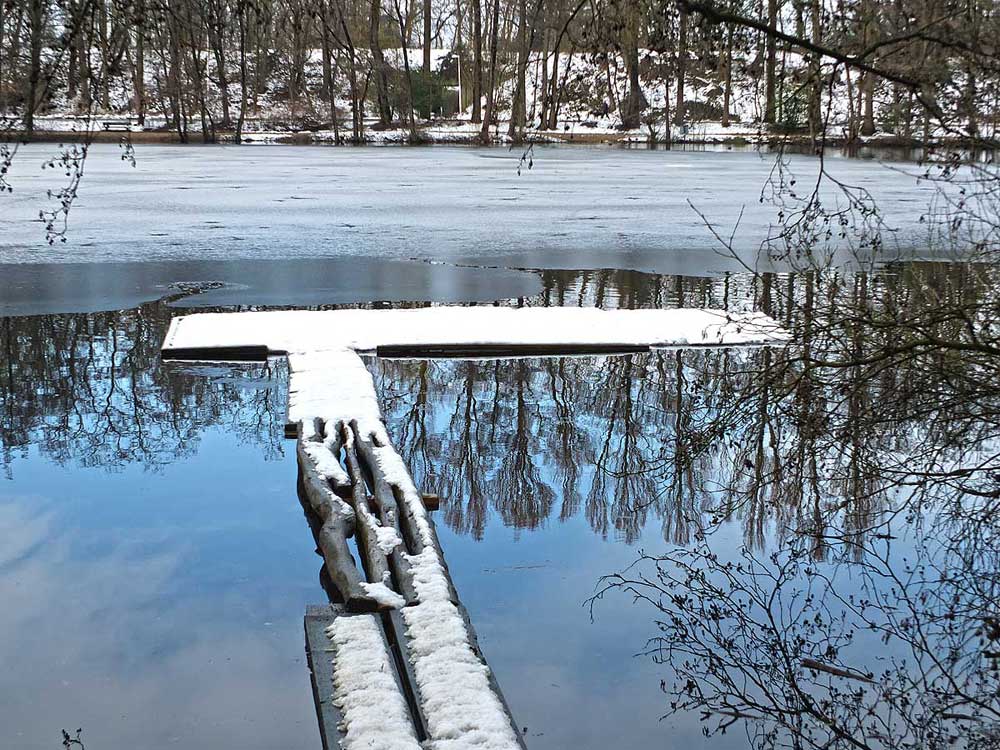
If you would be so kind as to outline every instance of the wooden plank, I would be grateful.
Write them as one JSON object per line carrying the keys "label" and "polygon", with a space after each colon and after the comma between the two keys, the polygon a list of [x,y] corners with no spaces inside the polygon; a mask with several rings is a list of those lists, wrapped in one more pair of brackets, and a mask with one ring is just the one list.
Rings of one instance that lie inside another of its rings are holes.
{"label": "wooden plank", "polygon": [[478,638],[470,616],[464,605],[458,602],[457,607],[462,616],[469,635],[469,640],[473,650],[487,668],[488,672],[488,680],[491,688],[500,701],[505,711],[519,747],[526,750],[526,745],[522,731],[515,720],[510,707],[503,693],[493,670],[490,666],[479,644]]}
{"label": "wooden plank", "polygon": [[407,704],[418,741],[422,742],[427,739],[426,722],[417,699],[411,671],[398,646],[394,622],[401,628],[398,633],[404,633],[398,609],[378,614],[365,614],[349,613],[342,605],[308,605],[304,619],[307,659],[310,669],[314,700],[324,750],[337,750],[341,747],[343,715],[334,702],[332,647],[325,630],[339,617],[377,617],[384,645],[392,661],[394,679]]}
{"label": "wooden plank", "polygon": [[409,707],[418,738],[422,742],[428,738],[427,719],[420,701],[419,690],[413,669],[412,662],[409,652],[405,624],[400,610],[387,610],[382,613],[383,625],[389,648],[395,663],[403,693]]}
{"label": "wooden plank", "polygon": [[207,348],[201,347],[172,347],[164,346],[161,351],[161,357],[163,361],[208,361],[231,362],[266,362],[271,353],[267,346],[249,345],[245,346],[223,346]]}
{"label": "wooden plank", "polygon": [[339,729],[343,719],[342,715],[334,703],[333,692],[333,669],[329,641],[325,630],[344,609],[333,605],[310,605],[306,611],[304,622],[306,653],[323,750],[339,750],[341,733]]}
{"label": "wooden plank", "polygon": [[301,439],[297,449],[301,481],[300,485],[312,509],[323,522],[316,536],[317,544],[323,554],[328,574],[340,593],[349,611],[360,612],[375,611],[379,605],[360,585],[363,581],[346,540],[353,532],[348,517],[341,509],[341,505],[347,506],[333,491],[326,479],[320,474],[304,451]]}
{"label": "wooden plank", "polygon": [[369,582],[383,583],[390,574],[386,557],[379,547],[376,528],[379,524],[370,508],[367,490],[360,464],[351,427],[341,424],[337,426],[343,431],[342,443],[349,475],[351,479],[351,491],[350,502],[356,514],[355,536]]}
{"label": "wooden plank", "polygon": [[[522,731],[515,720],[513,714],[493,671],[488,662],[479,644],[478,637],[468,611],[458,598],[456,590],[455,603],[463,619],[468,633],[470,645],[477,656],[488,669],[488,680],[491,688],[500,701],[505,711],[518,744],[522,749],[526,750],[526,746]],[[442,552],[441,558],[445,573],[454,592],[455,588]],[[436,527],[432,518],[428,517],[428,521],[434,534],[438,550],[441,550],[440,543],[437,539]]]}
{"label": "wooden plank", "polygon": [[386,345],[377,347],[376,352],[378,357],[404,359],[469,358],[492,358],[573,355],[601,355],[637,353],[650,351],[650,345],[604,344],[599,343],[581,344],[546,343],[542,344],[520,344],[516,343],[494,344],[442,344]]}
{"label": "wooden plank", "polygon": [[349,425],[354,437],[354,443],[364,469],[371,483],[373,497],[381,523],[388,528],[393,528],[406,546],[406,549],[396,548],[389,556],[389,562],[397,589],[409,604],[418,600],[413,581],[411,566],[405,555],[407,551],[412,554],[420,553],[411,540],[406,537],[400,522],[400,508],[392,489],[382,473],[378,470],[373,451],[374,446],[369,437],[362,436],[355,421]]}

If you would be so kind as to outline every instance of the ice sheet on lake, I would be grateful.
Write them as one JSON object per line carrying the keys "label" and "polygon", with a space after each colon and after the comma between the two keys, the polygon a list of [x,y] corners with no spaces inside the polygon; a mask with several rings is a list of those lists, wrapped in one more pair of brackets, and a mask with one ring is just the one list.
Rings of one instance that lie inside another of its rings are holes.
{"label": "ice sheet on lake", "polygon": [[[58,149],[33,143],[20,149],[9,179],[16,193],[5,201],[0,261],[13,263],[338,258],[418,259],[429,262],[493,265],[511,253],[530,258],[532,267],[621,268],[698,275],[739,268],[715,252],[720,247],[688,201],[700,208],[725,237],[740,219],[735,241],[751,264],[779,209],[758,199],[774,165],[774,156],[733,152],[633,151],[581,147],[535,148],[533,170],[517,172],[521,151],[444,146],[425,149],[261,147],[257,148],[137,146],[135,169],[122,162],[117,145],[92,145],[79,201],[73,206],[68,243],[49,247],[38,219],[39,208],[51,206],[46,193],[64,186],[61,172],[37,168]],[[896,171],[873,161],[827,157],[823,167],[839,180],[871,191],[901,242],[923,248],[920,219],[936,189],[929,182],[918,183],[915,165]],[[789,165],[802,185],[815,177],[820,164],[816,158],[791,156]],[[331,274],[316,280],[327,289],[342,279]],[[835,201],[835,189],[824,194]]]}

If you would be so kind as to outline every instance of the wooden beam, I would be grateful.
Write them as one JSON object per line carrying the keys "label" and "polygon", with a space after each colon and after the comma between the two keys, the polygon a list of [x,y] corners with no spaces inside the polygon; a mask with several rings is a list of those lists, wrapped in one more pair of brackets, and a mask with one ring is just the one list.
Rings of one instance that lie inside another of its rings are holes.
{"label": "wooden beam", "polygon": [[570,355],[604,355],[638,353],[650,351],[650,345],[604,344],[599,343],[581,344],[565,344],[561,343],[529,344],[508,343],[502,344],[443,344],[387,345],[377,347],[376,352],[377,356],[383,358],[412,359],[459,358],[465,359],[478,358],[536,357]]}

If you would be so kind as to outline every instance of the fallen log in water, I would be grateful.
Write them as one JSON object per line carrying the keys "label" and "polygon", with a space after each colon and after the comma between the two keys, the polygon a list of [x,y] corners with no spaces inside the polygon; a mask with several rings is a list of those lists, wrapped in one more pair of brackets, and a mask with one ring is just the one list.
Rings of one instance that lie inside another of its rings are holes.
{"label": "fallen log in water", "polygon": [[354,532],[355,522],[355,512],[332,489],[328,480],[318,468],[306,447],[306,440],[300,438],[297,445],[297,453],[301,486],[309,506],[322,523],[317,533],[317,543],[322,553],[327,573],[343,598],[345,607],[350,611],[374,611],[379,605],[364,588],[365,582],[357,568],[349,547],[347,540]]}
{"label": "fallen log in water", "polygon": [[[351,485],[351,504],[355,512],[355,533],[360,556],[369,582],[361,584],[367,593],[385,606],[397,608],[406,604],[405,599],[390,588],[392,579],[386,557],[402,544],[393,527],[383,527],[371,511],[365,482],[356,449],[354,436],[350,426],[340,423],[331,428],[342,436],[342,443]],[[328,422],[326,428],[330,430],[331,426]]]}

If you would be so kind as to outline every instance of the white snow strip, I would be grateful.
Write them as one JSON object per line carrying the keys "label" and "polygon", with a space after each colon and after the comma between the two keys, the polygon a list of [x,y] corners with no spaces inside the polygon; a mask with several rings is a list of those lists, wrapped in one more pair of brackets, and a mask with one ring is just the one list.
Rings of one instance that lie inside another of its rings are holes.
{"label": "white snow strip", "polygon": [[377,540],[377,544],[381,552],[386,555],[390,554],[398,547],[402,544],[402,541],[396,532],[394,528],[386,527],[380,525],[375,528]]}
{"label": "white snow strip", "polygon": [[403,608],[406,603],[405,599],[400,595],[391,589],[384,583],[374,583],[362,582],[361,585],[368,595],[381,605],[398,609]]}
{"label": "white snow strip", "polygon": [[518,744],[504,708],[489,684],[489,669],[472,650],[463,618],[452,601],[431,601],[403,609],[416,680],[422,698],[433,750],[516,750]]}
{"label": "white snow strip", "polygon": [[421,750],[411,723],[405,701],[397,685],[379,624],[373,615],[339,616],[327,630],[333,653],[334,700],[343,717],[341,746],[343,750],[369,750],[374,747],[383,750]]}
{"label": "white snow strip", "polygon": [[468,307],[445,306],[415,309],[307,311],[267,311],[232,313],[200,313],[173,319],[163,348],[210,349],[221,347],[265,346],[273,352],[299,353],[338,350],[371,351],[386,346],[565,345],[674,346],[760,344],[786,341],[790,336],[773,319],[761,313],[729,313],[720,310],[690,309],[604,310],[596,308],[510,308],[486,306]]}
{"label": "white snow strip", "polygon": [[342,348],[326,351],[307,351],[303,353],[290,353],[288,358],[290,374],[288,420],[293,423],[318,417],[326,422],[328,433],[339,424],[357,420],[360,426],[381,425],[381,417],[373,380],[363,360],[350,349]]}
{"label": "white snow strip", "polygon": [[424,549],[419,555],[407,555],[419,604],[404,608],[402,613],[409,638],[409,649],[415,676],[427,717],[430,746],[433,750],[516,750],[519,746],[507,713],[498,696],[491,688],[488,667],[472,648],[471,641],[463,616],[451,599],[451,588],[419,494],[402,459],[389,442],[380,424],[376,429],[376,442],[383,446],[375,448],[375,459],[388,482],[401,490],[402,501],[412,507]]}
{"label": "white snow strip", "polygon": [[304,451],[319,473],[326,479],[333,482],[335,486],[351,486],[350,478],[333,453],[322,443],[304,440],[302,446]]}

